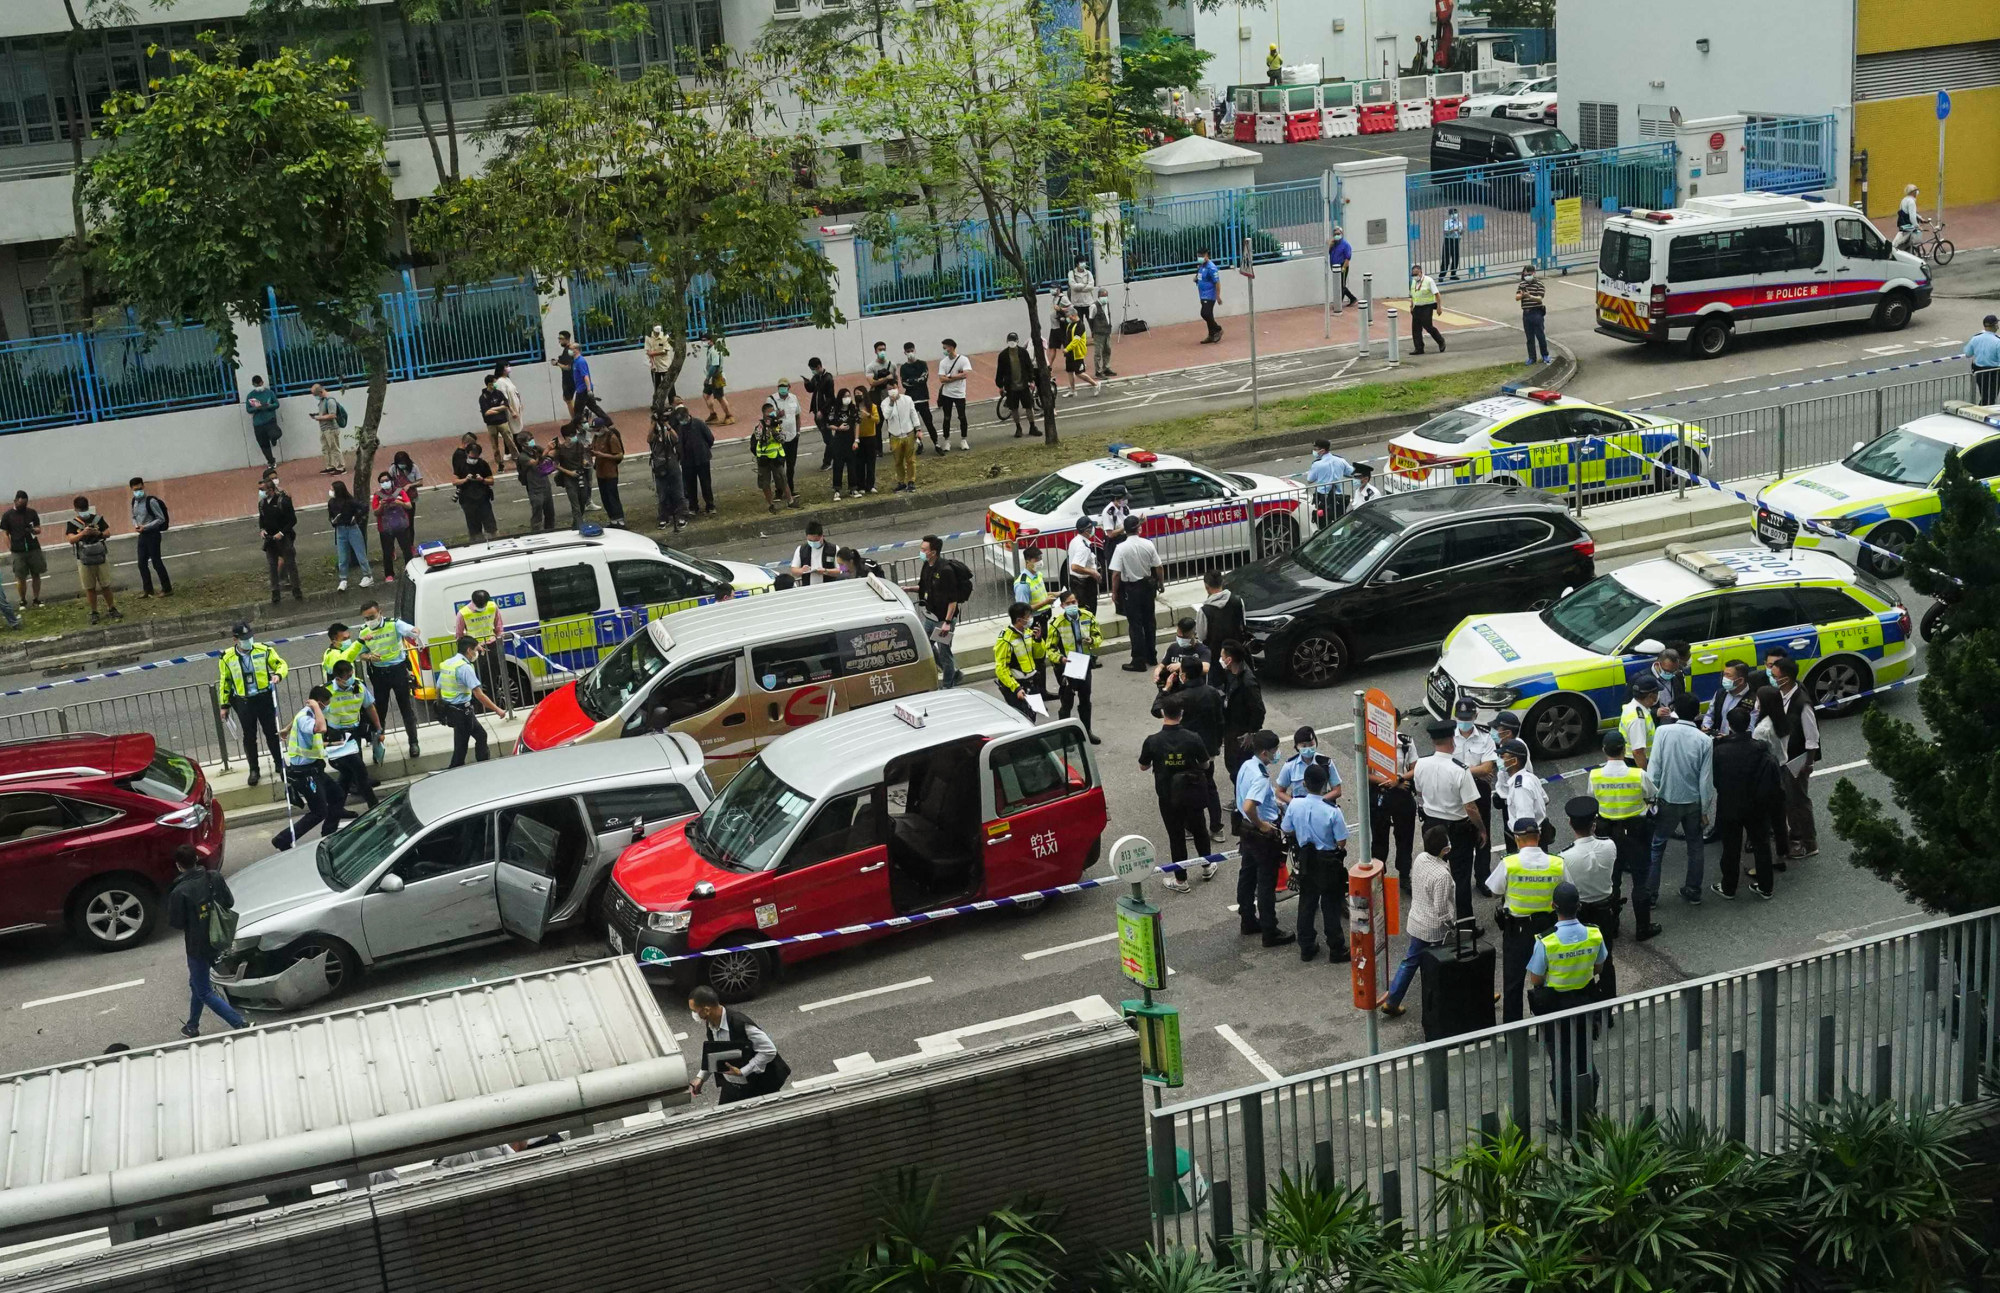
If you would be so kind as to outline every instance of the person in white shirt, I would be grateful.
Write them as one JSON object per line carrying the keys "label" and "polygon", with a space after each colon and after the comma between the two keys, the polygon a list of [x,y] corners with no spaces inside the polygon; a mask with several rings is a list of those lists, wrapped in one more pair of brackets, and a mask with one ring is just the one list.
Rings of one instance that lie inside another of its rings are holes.
{"label": "person in white shirt", "polygon": [[[1547,815],[1547,793],[1539,779],[1525,768],[1529,750],[1523,741],[1510,740],[1499,746],[1499,752],[1506,765],[1506,774],[1496,785],[1494,795],[1494,810],[1499,821],[1507,823],[1527,819],[1542,825]],[[1515,847],[1510,832],[1509,847]]]}
{"label": "person in white shirt", "polygon": [[[1497,742],[1491,733],[1477,725],[1478,705],[1468,697],[1460,697],[1454,704],[1454,755],[1466,767],[1479,789],[1482,821],[1491,835],[1491,818],[1486,817],[1500,769]],[[1489,844],[1483,840],[1469,858],[1475,873],[1483,873],[1490,865]]]}
{"label": "person in white shirt", "polygon": [[699,1068],[689,1087],[690,1095],[698,1095],[711,1074],[718,1078],[718,1102],[722,1104],[778,1092],[791,1073],[769,1035],[743,1013],[722,1007],[716,991],[704,984],[692,988],[688,1001],[691,1016],[706,1029]]}
{"label": "person in white shirt", "polygon": [[972,371],[972,363],[969,357],[961,354],[954,339],[947,338],[942,341],[943,355],[937,364],[941,433],[945,443],[944,448],[949,448],[952,412],[956,409],[959,425],[959,450],[969,451],[967,412],[967,380]]}
{"label": "person in white shirt", "polygon": [[1596,925],[1608,941],[1615,940],[1618,930],[1618,904],[1615,900],[1617,848],[1614,842],[1597,834],[1599,803],[1593,796],[1585,795],[1571,798],[1564,807],[1575,839],[1561,854],[1567,881],[1576,887],[1583,907],[1579,917],[1587,924]]}
{"label": "person in white shirt", "polygon": [[[513,449],[524,425],[523,418],[524,407],[521,392],[511,377],[511,365],[503,359],[497,363],[494,371],[495,379],[495,388],[504,398],[508,416],[508,429],[507,448]],[[496,472],[515,458],[512,452],[497,457],[492,466]]]}
{"label": "person in white shirt", "polygon": [[1814,764],[1820,760],[1820,733],[1815,709],[1810,696],[1799,683],[1797,661],[1787,655],[1773,662],[1770,674],[1782,700],[1789,729],[1786,738],[1786,758],[1782,768],[1786,803],[1787,859],[1798,860],[1817,854],[1816,820],[1807,788]]}
{"label": "person in white shirt", "polygon": [[1365,462],[1355,464],[1351,470],[1355,485],[1349,508],[1360,506],[1383,497],[1384,491],[1372,481],[1373,467]]}
{"label": "person in white shirt", "polygon": [[1140,533],[1141,523],[1139,517],[1127,516],[1124,523],[1125,535],[1110,562],[1113,602],[1127,621],[1132,658],[1120,668],[1131,673],[1149,670],[1158,665],[1155,602],[1156,593],[1165,586],[1162,561],[1154,544]]}
{"label": "person in white shirt", "polygon": [[838,548],[824,538],[823,524],[815,518],[807,523],[805,540],[796,547],[787,570],[796,587],[805,587],[837,578]]}
{"label": "person in white shirt", "polygon": [[784,454],[784,466],[787,492],[796,499],[795,468],[798,455],[801,406],[798,400],[791,394],[789,379],[781,379],[772,399],[780,418],[780,437]]}
{"label": "person in white shirt", "polygon": [[914,402],[903,390],[899,383],[891,380],[881,407],[881,432],[890,445],[896,480],[895,493],[915,492],[915,431],[917,424],[917,414]]}
{"label": "person in white shirt", "polygon": [[[672,362],[672,343],[661,324],[654,324],[643,340],[643,349],[648,361],[655,404],[661,407],[660,394]],[[671,402],[671,392],[668,393],[667,402]]]}
{"label": "person in white shirt", "polygon": [[1096,523],[1089,517],[1081,517],[1077,522],[1076,531],[1067,548],[1067,586],[1076,593],[1080,605],[1094,616],[1096,615],[1102,574],[1097,553],[1091,542]]}
{"label": "person in white shirt", "polygon": [[1475,856],[1485,845],[1486,833],[1481,812],[1482,793],[1462,761],[1453,753],[1454,727],[1450,721],[1433,721],[1426,730],[1433,744],[1433,752],[1417,760],[1411,775],[1421,821],[1446,827],[1450,844],[1450,864],[1456,892],[1456,915],[1461,918],[1473,916],[1472,887]]}
{"label": "person in white shirt", "polygon": [[1094,299],[1096,290],[1094,274],[1086,260],[1078,256],[1067,276],[1068,298],[1074,307],[1081,309]]}
{"label": "person in white shirt", "polygon": [[1897,249],[1910,250],[1927,220],[1917,209],[1918,186],[1912,183],[1906,185],[1905,193],[1898,207],[1895,219],[1897,231],[1892,244]]}

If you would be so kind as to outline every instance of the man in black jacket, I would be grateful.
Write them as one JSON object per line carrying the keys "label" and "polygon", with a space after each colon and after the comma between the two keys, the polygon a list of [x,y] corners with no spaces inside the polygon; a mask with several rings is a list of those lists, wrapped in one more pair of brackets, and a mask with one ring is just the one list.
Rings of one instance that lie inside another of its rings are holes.
{"label": "man in black jacket", "polygon": [[706,422],[691,415],[685,404],[676,401],[671,415],[672,424],[680,439],[680,460],[686,506],[690,515],[700,511],[714,516],[716,508],[711,472],[711,456],[715,437]]}
{"label": "man in black jacket", "polygon": [[1007,411],[1013,420],[1015,439],[1024,435],[1022,413],[1027,412],[1027,434],[1037,436],[1043,434],[1036,423],[1032,394],[1035,382],[1035,370],[1029,351],[1021,344],[1018,333],[1009,332],[1007,344],[996,359],[995,380]]}
{"label": "man in black jacket", "polygon": [[209,869],[191,844],[176,847],[174,857],[178,874],[167,894],[166,908],[169,926],[183,931],[191,994],[190,1015],[181,1035],[192,1038],[198,1035],[202,1008],[209,1008],[233,1028],[242,1029],[249,1025],[213,984],[211,974],[213,963],[224,949],[214,948],[209,943],[208,921],[211,904],[219,904],[226,909],[233,905],[233,897],[221,873]]}
{"label": "man in black jacket", "polygon": [[[1224,703],[1222,755],[1232,793],[1238,769],[1248,755],[1242,746],[1246,735],[1263,729],[1266,713],[1259,680],[1250,666],[1248,648],[1240,641],[1230,640],[1222,643],[1217,658],[1221,676],[1219,684]],[[1232,801],[1232,821],[1240,817],[1240,807]]]}
{"label": "man in black jacket", "polygon": [[1220,675],[1197,659],[1183,659],[1179,666],[1183,682],[1172,694],[1180,699],[1184,708],[1183,724],[1202,738],[1211,756],[1210,770],[1206,786],[1209,832],[1212,837],[1219,836],[1222,830],[1221,799],[1214,777],[1214,770],[1220,766],[1225,747],[1224,730],[1224,696],[1210,680]]}
{"label": "man in black jacket", "polygon": [[1196,634],[1201,643],[1208,648],[1213,658],[1218,658],[1223,642],[1245,640],[1245,614],[1242,599],[1224,588],[1222,571],[1211,569],[1204,574],[1205,600],[1198,609]]}
{"label": "man in black jacket", "polygon": [[836,392],[833,375],[823,367],[822,362],[817,356],[808,360],[808,371],[802,382],[807,409],[822,440],[823,452],[820,470],[830,470],[833,459],[833,422],[837,409]]}
{"label": "man in black jacket", "polygon": [[1751,710],[1740,704],[1728,710],[1725,721],[1727,732],[1713,744],[1712,773],[1716,794],[1716,828],[1722,844],[1721,880],[1710,888],[1724,899],[1734,899],[1738,885],[1742,837],[1748,834],[1754,865],[1750,886],[1760,898],[1773,897],[1774,880],[1771,823],[1785,809],[1782,773],[1762,741],[1751,736]]}
{"label": "man in black jacket", "polygon": [[716,1076],[720,1104],[778,1092],[791,1073],[770,1036],[747,1016],[722,1006],[716,992],[704,983],[690,990],[689,1009],[706,1026],[701,1062],[689,1092],[698,1095],[710,1073]]}
{"label": "man in black jacket", "polygon": [[267,469],[261,483],[258,510],[258,526],[267,563],[272,605],[281,602],[281,581],[288,579],[295,600],[302,601],[303,597],[295,545],[297,518],[293,503],[274,471]]}
{"label": "man in black jacket", "polygon": [[[903,356],[897,371],[903,389],[913,402],[917,414],[934,449],[939,453],[945,452],[946,446],[940,443],[931,405],[929,387],[930,371],[928,363],[916,354],[915,342],[905,342],[903,348]],[[915,447],[917,453],[922,453],[923,441],[918,440]]]}

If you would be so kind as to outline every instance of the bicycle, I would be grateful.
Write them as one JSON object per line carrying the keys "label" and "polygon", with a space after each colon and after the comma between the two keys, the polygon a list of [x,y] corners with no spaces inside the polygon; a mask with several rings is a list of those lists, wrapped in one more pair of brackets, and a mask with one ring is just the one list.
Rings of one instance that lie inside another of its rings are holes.
{"label": "bicycle", "polygon": [[[992,405],[994,421],[999,424],[1012,424],[1013,418],[1006,394],[997,394]],[[1037,422],[1046,406],[1043,402],[1031,398],[1028,404],[1024,405],[1022,411],[1025,421]]]}
{"label": "bicycle", "polygon": [[1911,240],[1909,249],[1920,258],[1940,266],[1948,264],[1955,255],[1955,245],[1943,237],[1944,223],[1940,221],[1934,224],[1924,220],[1919,227],[1917,236]]}

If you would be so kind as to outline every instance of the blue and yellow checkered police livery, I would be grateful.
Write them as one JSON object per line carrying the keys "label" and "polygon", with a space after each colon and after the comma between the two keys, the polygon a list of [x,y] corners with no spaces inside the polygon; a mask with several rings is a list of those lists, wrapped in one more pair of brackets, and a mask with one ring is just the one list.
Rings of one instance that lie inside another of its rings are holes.
{"label": "blue and yellow checkered police livery", "polygon": [[1825,703],[1903,679],[1914,659],[1909,616],[1891,593],[1830,555],[1808,552],[1777,554],[1758,549],[1703,551],[1670,547],[1666,556],[1599,577],[1540,612],[1468,618],[1449,634],[1425,688],[1428,709],[1443,718],[1459,697],[1469,697],[1485,711],[1521,711],[1525,736],[1540,754],[1558,758],[1594,747],[1599,729],[1613,728],[1633,678],[1651,667],[1661,646],[1685,643],[1690,649],[1688,685],[1704,703],[1716,696],[1724,665],[1735,659],[1756,666],[1772,648],[1793,656],[1816,703]]}
{"label": "blue and yellow checkered police livery", "polygon": [[1947,454],[1958,452],[1965,467],[2000,493],[2000,408],[1953,402],[1946,403],[1943,412],[1914,420],[1855,449],[1844,461],[1783,477],[1759,492],[1756,531],[1759,540],[1776,551],[1792,547],[1827,551],[1864,570],[1887,578],[1900,573],[1902,564],[1897,555],[1920,534],[1928,532],[1940,511],[1936,488]]}
{"label": "blue and yellow checkered police livery", "polygon": [[1626,488],[1671,480],[1639,455],[1646,455],[1699,474],[1704,467],[1710,442],[1702,427],[1606,408],[1549,390],[1509,386],[1501,395],[1448,410],[1389,442],[1390,488],[1406,488],[1494,481],[1556,491]]}

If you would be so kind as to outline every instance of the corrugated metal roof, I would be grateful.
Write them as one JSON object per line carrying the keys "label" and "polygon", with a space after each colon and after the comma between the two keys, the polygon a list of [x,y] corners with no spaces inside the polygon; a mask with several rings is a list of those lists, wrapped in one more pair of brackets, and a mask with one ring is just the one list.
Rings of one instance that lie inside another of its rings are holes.
{"label": "corrugated metal roof", "polygon": [[1932,94],[1939,90],[1951,91],[2000,85],[2000,40],[1863,55],[1856,60],[1853,81],[1853,99],[1863,101]]}

